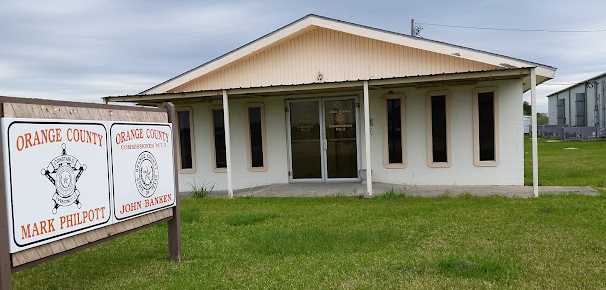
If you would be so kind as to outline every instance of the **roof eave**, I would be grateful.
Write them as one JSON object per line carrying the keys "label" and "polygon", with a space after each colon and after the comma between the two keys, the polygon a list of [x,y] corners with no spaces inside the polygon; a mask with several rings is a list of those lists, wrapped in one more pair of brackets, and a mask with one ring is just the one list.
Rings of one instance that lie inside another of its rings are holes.
{"label": "roof eave", "polygon": [[[368,79],[371,86],[395,85],[411,85],[420,83],[443,82],[475,80],[488,80],[502,78],[524,78],[528,76],[530,67],[523,68],[515,68],[462,72],[441,74],[409,76],[405,77]],[[300,91],[331,88],[349,88],[360,86],[364,80],[349,80],[338,82],[330,82],[310,83],[294,85],[278,85],[261,87],[239,88],[232,88],[226,89],[230,95],[249,94],[283,91]],[[207,90],[171,93],[166,92],[154,94],[115,96],[104,97],[105,102],[131,102],[154,101],[164,101],[172,99],[184,99],[204,97],[220,96],[223,91],[219,89]],[[539,84],[543,80],[538,80]]]}

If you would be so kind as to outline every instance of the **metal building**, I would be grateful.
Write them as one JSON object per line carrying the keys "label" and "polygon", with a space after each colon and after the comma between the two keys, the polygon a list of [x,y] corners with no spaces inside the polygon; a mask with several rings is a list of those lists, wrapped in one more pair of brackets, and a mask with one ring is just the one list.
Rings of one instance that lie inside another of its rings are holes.
{"label": "metal building", "polygon": [[567,139],[571,138],[582,139],[600,137],[606,137],[606,100],[604,96],[606,95],[606,72],[556,92],[548,96],[548,109],[549,125],[540,127],[540,133],[545,136],[552,136]]}

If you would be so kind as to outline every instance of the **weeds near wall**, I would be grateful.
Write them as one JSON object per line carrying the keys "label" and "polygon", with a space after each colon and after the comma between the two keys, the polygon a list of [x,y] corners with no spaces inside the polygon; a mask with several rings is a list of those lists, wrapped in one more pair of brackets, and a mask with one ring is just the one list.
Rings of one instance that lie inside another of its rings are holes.
{"label": "weeds near wall", "polygon": [[206,198],[214,189],[215,185],[199,184],[195,182],[194,182],[190,184],[192,191],[192,196],[195,198]]}
{"label": "weeds near wall", "polygon": [[404,196],[401,192],[397,191],[393,188],[390,189],[390,190],[384,193],[384,194],[380,196],[385,199],[391,199],[400,198]]}

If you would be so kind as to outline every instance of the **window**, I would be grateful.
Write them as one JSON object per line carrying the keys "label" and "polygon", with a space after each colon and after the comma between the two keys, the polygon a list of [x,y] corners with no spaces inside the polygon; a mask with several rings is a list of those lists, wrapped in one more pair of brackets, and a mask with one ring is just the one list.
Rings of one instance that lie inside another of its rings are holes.
{"label": "window", "polygon": [[576,107],[576,126],[578,127],[582,127],[587,126],[586,121],[586,97],[585,93],[576,93],[576,99],[575,103]]}
{"label": "window", "polygon": [[497,118],[496,103],[496,97],[493,91],[481,91],[475,93],[473,99],[474,103],[473,107],[474,111],[474,164],[477,166],[492,166],[496,165],[496,139],[496,122]]}
{"label": "window", "polygon": [[249,136],[249,142],[250,147],[249,164],[250,168],[255,169],[264,169],[265,165],[264,156],[264,126],[263,109],[261,105],[253,105],[248,108]]}
{"label": "window", "polygon": [[556,99],[557,101],[557,124],[561,126],[564,126],[566,123],[565,108],[566,106],[565,102],[567,101],[564,99]]}
{"label": "window", "polygon": [[193,134],[192,125],[192,110],[178,110],[177,112],[178,130],[180,154],[180,169],[185,170],[189,170],[193,169],[193,161],[192,138]]}
{"label": "window", "polygon": [[428,101],[429,102],[428,106],[430,110],[428,118],[429,118],[429,141],[430,145],[429,152],[429,156],[430,166],[435,167],[447,167],[449,162],[448,145],[448,135],[447,112],[447,102],[445,93],[438,95],[431,95]]}
{"label": "window", "polygon": [[403,99],[398,97],[398,98],[387,97],[386,102],[386,136],[385,140],[386,144],[385,155],[386,153],[385,164],[387,168],[401,168],[404,164],[404,155],[403,151],[404,141],[403,119],[402,115],[403,109]]}
{"label": "window", "polygon": [[223,109],[212,109],[213,131],[214,142],[215,156],[215,168],[227,168],[226,156],[225,135],[223,113]]}

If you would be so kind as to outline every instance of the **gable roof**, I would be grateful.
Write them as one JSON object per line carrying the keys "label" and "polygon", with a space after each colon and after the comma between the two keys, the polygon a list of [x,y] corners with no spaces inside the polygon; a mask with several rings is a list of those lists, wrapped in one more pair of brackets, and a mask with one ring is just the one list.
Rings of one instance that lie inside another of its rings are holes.
{"label": "gable roof", "polygon": [[606,72],[584,80],[573,84],[557,91],[548,95],[547,98],[551,97],[558,94],[568,90],[572,89],[577,86],[587,82],[592,81],[596,79],[601,78],[606,76]]}
{"label": "gable roof", "polygon": [[316,15],[310,14],[295,21],[246,44],[174,77],[142,92],[139,94],[153,94],[165,92],[218,69],[259,51],[309,28],[314,27],[319,27],[395,44],[453,56],[506,68],[523,67],[536,67],[537,75],[547,79],[553,78],[556,69],[550,66],[507,56],[434,40],[411,36],[399,33]]}

